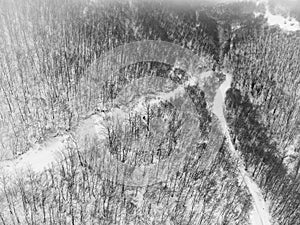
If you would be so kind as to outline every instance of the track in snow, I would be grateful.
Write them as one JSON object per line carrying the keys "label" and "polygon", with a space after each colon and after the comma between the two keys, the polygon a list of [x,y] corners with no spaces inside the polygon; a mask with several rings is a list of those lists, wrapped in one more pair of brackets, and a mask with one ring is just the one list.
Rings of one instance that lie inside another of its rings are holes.
{"label": "track in snow", "polygon": [[268,204],[264,200],[261,190],[244,168],[243,162],[239,154],[232,143],[229,131],[223,111],[224,104],[226,95],[226,92],[230,87],[232,80],[232,75],[228,73],[224,73],[226,74],[226,79],[224,83],[220,86],[219,91],[215,97],[213,111],[216,115],[221,123],[221,126],[228,143],[230,152],[235,159],[237,160],[239,173],[243,182],[245,183],[252,197],[253,201],[253,210],[250,216],[250,221],[252,225],[271,225],[271,216],[268,209]]}

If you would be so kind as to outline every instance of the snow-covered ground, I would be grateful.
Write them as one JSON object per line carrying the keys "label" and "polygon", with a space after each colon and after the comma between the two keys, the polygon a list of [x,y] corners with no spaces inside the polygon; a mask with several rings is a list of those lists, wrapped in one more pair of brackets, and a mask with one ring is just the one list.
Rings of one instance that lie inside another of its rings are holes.
{"label": "snow-covered ground", "polygon": [[259,13],[255,13],[256,16],[263,15],[267,20],[268,25],[271,26],[279,26],[283,31],[292,32],[299,31],[300,29],[300,22],[298,21],[294,18],[289,16],[287,17],[285,17],[279,14],[272,14],[271,10],[270,12],[269,4],[268,0],[256,0],[257,5],[258,4],[262,4],[265,6],[266,10],[264,14]]}
{"label": "snow-covered ground", "polygon": [[24,154],[13,160],[7,160],[0,163],[1,170],[6,177],[15,173],[19,173],[21,174],[27,170],[31,169],[35,172],[39,173],[50,167],[53,162],[54,164],[57,157],[60,151],[66,149],[67,136],[62,136],[60,137],[56,137],[50,140],[49,140],[42,144],[36,144],[31,150]]}
{"label": "snow-covered ground", "polygon": [[232,77],[230,73],[226,73],[226,79],[224,83],[220,87],[215,100],[213,111],[217,116],[221,123],[221,126],[228,143],[230,151],[233,157],[237,160],[238,164],[238,169],[240,173],[240,178],[246,185],[253,199],[253,211],[251,212],[250,219],[252,225],[271,225],[271,216],[268,209],[268,204],[264,199],[261,191],[257,184],[255,183],[251,177],[246,171],[239,153],[235,148],[231,140],[229,129],[227,125],[226,120],[223,113],[224,99],[226,95],[226,91],[230,88]]}
{"label": "snow-covered ground", "polygon": [[[60,137],[56,137],[42,144],[37,145],[29,151],[15,160],[6,161],[0,162],[0,168],[2,172],[10,181],[17,177],[22,175],[29,168],[34,172],[39,173],[50,167],[54,163],[61,159],[62,154],[68,154],[68,145],[72,144],[74,138],[79,141],[79,145],[84,143],[86,135],[90,137],[96,136],[104,141],[107,136],[104,121],[107,116],[114,113],[121,114],[123,113],[121,109],[116,109],[108,113],[102,113],[99,115],[93,115],[81,122],[73,135],[69,134]],[[232,78],[230,74],[226,73],[226,79],[218,89],[216,95],[214,92],[214,97],[212,111],[218,118],[222,127],[222,130],[227,139],[232,156],[238,161],[238,168],[240,175],[240,179],[246,184],[253,199],[253,210],[250,216],[251,225],[267,225],[271,224],[271,217],[268,210],[268,205],[264,200],[261,191],[256,183],[251,179],[250,175],[246,172],[239,154],[235,149],[232,143],[225,118],[223,112],[226,91],[230,88]],[[157,182],[157,179],[164,179],[164,173],[160,176],[153,176],[158,166],[162,170],[166,167],[163,163],[157,166],[146,166],[139,168],[132,172],[132,175],[128,182],[132,185],[142,186],[150,182]],[[123,171],[130,169],[112,157],[110,153],[105,150],[103,162],[108,169],[107,174],[118,168],[118,173],[123,174]],[[178,88],[169,93],[161,93],[156,99],[167,99],[184,93],[183,87],[179,86]],[[205,73],[203,76],[199,75],[191,78],[185,85],[194,85],[203,82],[203,78],[209,77],[212,73]],[[183,156],[180,154],[174,157],[175,162],[172,166],[177,168],[180,164],[180,160]],[[142,106],[138,104],[135,110],[139,111],[144,110]],[[145,173],[150,175],[143,176]],[[155,99],[153,104],[157,102]],[[0,189],[2,185],[0,181]]]}
{"label": "snow-covered ground", "polygon": [[[266,18],[269,26],[279,26],[283,31],[292,32],[299,31],[300,29],[300,23],[296,19],[292,17],[288,17],[286,18],[281,15],[277,14],[277,15],[272,14],[267,6],[266,7],[266,11],[263,15]],[[263,14],[261,14],[262,13],[255,13],[255,16],[258,16]]]}
{"label": "snow-covered ground", "polygon": [[[107,125],[114,122],[127,119],[128,115],[128,111],[127,107],[113,108],[109,111],[91,115],[87,118],[79,123],[78,127],[71,133],[51,139],[41,144],[37,144],[30,150],[16,159],[12,160],[8,160],[0,162],[0,168],[8,182],[30,170],[36,173],[40,173],[49,168],[54,164],[62,160],[65,155],[68,155],[69,150],[68,146],[74,147],[75,142],[79,146],[79,150],[83,150],[87,142],[86,138],[91,139],[95,136],[98,141],[104,144],[107,137]],[[165,160],[161,160],[157,165],[153,164],[139,167],[132,168],[125,164],[120,162],[105,148],[98,148],[102,151],[105,173],[109,177],[114,177],[116,172],[115,168],[118,168],[118,180],[123,181],[122,175],[128,170],[134,169],[131,176],[126,178],[125,183],[126,185],[137,186],[144,186],[164,180],[169,176],[167,171],[176,171],[175,168],[179,168],[184,157],[184,152],[175,155],[173,159],[167,159],[173,162],[171,166],[167,167]],[[147,103],[153,105],[163,101],[185,95],[184,86],[179,86],[171,91],[166,93],[162,92],[155,93],[155,96]],[[131,112],[146,113],[147,108],[145,102],[145,96],[141,96],[131,110]],[[157,170],[161,171],[157,176]],[[0,191],[2,186],[0,180]],[[147,174],[146,176],[141,174]]]}
{"label": "snow-covered ground", "polygon": [[296,19],[291,17],[285,18],[281,15],[274,15],[267,9],[265,16],[267,19],[268,23],[270,26],[277,25],[282,29],[285,31],[296,31],[300,30],[300,24]]}
{"label": "snow-covered ground", "polygon": [[[269,1],[267,0],[216,0],[216,2],[226,3],[233,2],[238,2],[249,1],[256,2],[257,5],[262,4],[265,6],[266,10],[266,12],[264,14],[260,13],[255,13],[255,16],[263,15],[267,20],[268,25],[271,26],[279,26],[283,31],[292,32],[299,31],[300,29],[300,21],[298,21],[294,18],[289,16],[290,17],[285,17],[279,14],[272,14],[269,8]],[[282,2],[285,2],[287,0],[282,0]],[[294,1],[292,0],[288,0],[291,2]],[[293,0],[295,1],[297,1],[297,0]]]}

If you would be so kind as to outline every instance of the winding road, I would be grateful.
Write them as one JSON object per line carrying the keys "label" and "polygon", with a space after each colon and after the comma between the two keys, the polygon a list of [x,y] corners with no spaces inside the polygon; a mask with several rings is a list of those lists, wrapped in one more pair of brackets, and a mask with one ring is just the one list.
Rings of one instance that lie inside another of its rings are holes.
{"label": "winding road", "polygon": [[243,182],[247,187],[252,197],[253,203],[253,209],[250,216],[250,220],[252,225],[271,225],[271,217],[268,208],[268,204],[264,200],[263,196],[260,189],[245,169],[244,165],[239,153],[235,148],[231,140],[229,130],[223,111],[224,103],[225,101],[226,91],[230,88],[232,80],[232,75],[228,73],[225,73],[226,79],[224,83],[220,87],[215,99],[213,111],[216,115],[221,123],[222,129],[225,136],[232,156],[236,159],[240,176]]}

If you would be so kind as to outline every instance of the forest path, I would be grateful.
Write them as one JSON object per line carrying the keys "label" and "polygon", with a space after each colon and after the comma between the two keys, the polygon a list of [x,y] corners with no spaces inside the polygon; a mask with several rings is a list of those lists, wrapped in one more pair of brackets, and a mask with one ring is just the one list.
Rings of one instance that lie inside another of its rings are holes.
{"label": "forest path", "polygon": [[250,221],[252,225],[271,225],[271,216],[269,212],[268,205],[264,199],[261,191],[259,187],[251,177],[251,176],[245,169],[243,162],[239,153],[235,148],[231,140],[229,129],[223,112],[224,102],[225,104],[226,91],[230,88],[232,80],[232,75],[228,73],[222,72],[226,75],[226,79],[219,88],[220,92],[217,93],[214,104],[213,111],[216,115],[221,123],[221,125],[224,134],[227,140],[230,152],[233,158],[237,161],[240,177],[247,187],[252,197],[253,201],[253,210],[250,215]]}

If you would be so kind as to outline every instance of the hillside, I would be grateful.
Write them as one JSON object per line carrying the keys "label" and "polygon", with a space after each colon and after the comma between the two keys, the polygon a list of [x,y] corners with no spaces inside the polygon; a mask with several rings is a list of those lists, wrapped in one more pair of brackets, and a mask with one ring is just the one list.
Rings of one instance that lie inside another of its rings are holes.
{"label": "hillside", "polygon": [[292,225],[300,223],[300,156],[299,152],[300,122],[299,75],[300,43],[296,2],[284,9],[277,1],[246,1],[191,2],[141,1],[32,0],[5,0],[0,3],[1,50],[0,57],[0,132],[0,166],[1,170],[0,193],[0,224],[211,224]]}

